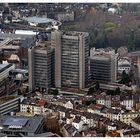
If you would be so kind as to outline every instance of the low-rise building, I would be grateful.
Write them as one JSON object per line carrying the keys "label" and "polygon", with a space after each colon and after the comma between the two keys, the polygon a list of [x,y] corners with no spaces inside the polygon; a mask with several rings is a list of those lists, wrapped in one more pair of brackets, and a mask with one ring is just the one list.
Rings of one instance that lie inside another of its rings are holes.
{"label": "low-rise building", "polygon": [[121,116],[120,122],[121,121],[129,125],[132,123],[132,120],[139,116],[140,113],[138,112],[132,112],[128,113],[122,113]]}
{"label": "low-rise building", "polygon": [[104,115],[103,111],[102,113],[101,111],[106,107],[103,105],[99,104],[93,105],[94,104],[90,105],[88,109],[87,110],[88,112],[93,113],[100,115]]}
{"label": "low-rise building", "polygon": [[63,126],[61,130],[63,136],[66,137],[72,137],[79,131],[73,126],[71,125],[73,124],[67,124]]}
{"label": "low-rise building", "polygon": [[83,125],[85,124],[81,119],[80,117],[76,116],[72,123],[72,127],[73,125],[79,132],[82,131],[84,126]]}
{"label": "low-rise building", "polygon": [[64,106],[66,108],[73,109],[73,105],[71,101],[69,101],[65,103]]}
{"label": "low-rise building", "polygon": [[0,116],[0,125],[2,129],[1,130],[2,133],[7,134],[7,136],[15,136],[19,137],[30,136],[34,136],[36,134],[42,133],[43,131],[44,121],[42,116],[26,117],[17,116],[13,116],[3,115],[5,116]]}
{"label": "low-rise building", "polygon": [[105,116],[111,120],[114,120],[112,121],[116,120],[120,120],[121,116],[121,111],[117,109],[115,109],[109,108],[107,111]]}
{"label": "low-rise building", "polygon": [[140,137],[140,131],[139,130],[131,129],[129,130],[124,130],[122,134],[121,132],[121,136],[124,137]]}
{"label": "low-rise building", "polygon": [[34,115],[37,114],[41,114],[46,113],[44,112],[48,109],[46,109],[47,101],[42,99],[23,99],[20,104],[20,112],[29,113]]}
{"label": "low-rise building", "polygon": [[133,95],[125,95],[121,97],[121,99],[120,104],[125,106],[127,110],[131,110],[134,106],[134,102]]}

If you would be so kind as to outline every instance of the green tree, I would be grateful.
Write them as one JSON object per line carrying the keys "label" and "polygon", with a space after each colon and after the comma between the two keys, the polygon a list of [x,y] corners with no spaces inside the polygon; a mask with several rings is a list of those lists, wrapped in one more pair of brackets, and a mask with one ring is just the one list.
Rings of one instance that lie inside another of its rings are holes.
{"label": "green tree", "polygon": [[29,87],[27,85],[26,90],[25,92],[27,92],[25,93],[29,92]]}
{"label": "green tree", "polygon": [[117,88],[116,89],[114,92],[115,95],[119,95],[121,92],[120,88],[119,87]]}
{"label": "green tree", "polygon": [[98,81],[97,81],[95,86],[95,90],[100,90],[100,85]]}
{"label": "green tree", "polygon": [[18,95],[22,95],[22,93],[20,89],[18,89]]}
{"label": "green tree", "polygon": [[129,75],[124,71],[123,70],[122,77],[122,78],[120,82],[121,84],[125,84],[128,85],[130,81],[131,82],[132,81]]}
{"label": "green tree", "polygon": [[89,89],[87,93],[87,95],[92,95],[95,91],[94,87],[93,87],[89,88]]}
{"label": "green tree", "polygon": [[135,35],[135,30],[133,29],[132,28],[130,32],[129,43],[129,47],[131,48],[128,48],[132,51],[136,50],[135,49],[135,44],[136,40]]}
{"label": "green tree", "polygon": [[96,104],[96,100],[94,100],[93,99],[92,104]]}
{"label": "green tree", "polygon": [[52,94],[54,95],[58,95],[58,89],[54,89],[56,90],[53,90]]}
{"label": "green tree", "polygon": [[91,104],[91,101],[85,101],[85,105],[88,106]]}

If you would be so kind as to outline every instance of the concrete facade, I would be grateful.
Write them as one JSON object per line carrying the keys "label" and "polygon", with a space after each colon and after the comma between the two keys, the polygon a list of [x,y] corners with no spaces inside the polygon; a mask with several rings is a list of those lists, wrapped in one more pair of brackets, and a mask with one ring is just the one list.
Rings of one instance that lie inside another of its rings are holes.
{"label": "concrete facade", "polygon": [[89,50],[89,46],[88,33],[82,32],[75,32],[77,31],[67,32],[66,33],[59,31],[53,31],[51,35],[53,36],[51,38],[52,42],[52,46],[55,47],[55,58],[56,62],[55,69],[55,86],[60,88],[63,87],[75,88],[82,89],[86,87],[87,80],[88,76],[88,68]]}

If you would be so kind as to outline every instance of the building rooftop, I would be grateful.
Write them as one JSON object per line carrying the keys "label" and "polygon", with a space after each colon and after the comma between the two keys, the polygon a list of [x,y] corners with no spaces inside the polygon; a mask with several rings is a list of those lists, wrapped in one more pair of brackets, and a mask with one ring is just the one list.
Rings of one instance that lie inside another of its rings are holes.
{"label": "building rooftop", "polygon": [[110,54],[106,54],[102,53],[104,54],[97,54],[91,57],[93,58],[90,58],[96,60],[100,60],[109,61],[111,59],[111,55]]}
{"label": "building rooftop", "polygon": [[27,17],[22,19],[32,23],[38,24],[45,23],[43,24],[47,23],[50,23],[54,21],[55,21],[55,20],[48,18],[42,17],[38,17],[35,16],[31,17]]}
{"label": "building rooftop", "polygon": [[11,70],[11,72],[22,73],[28,73],[28,70],[24,69],[13,69],[15,70]]}
{"label": "building rooftop", "polygon": [[7,135],[3,133],[0,133],[0,137],[7,137]]}
{"label": "building rooftop", "polygon": [[18,98],[18,96],[3,96],[5,97],[1,97],[0,100],[0,105],[5,103],[11,100]]}
{"label": "building rooftop", "polygon": [[22,104],[30,105],[37,106],[42,107],[40,106],[45,106],[47,103],[47,101],[42,99],[41,100],[37,99],[32,98],[34,99],[29,98],[31,99],[23,99],[21,103]]}
{"label": "building rooftop", "polygon": [[110,137],[120,137],[120,133],[115,131],[110,131],[112,132],[108,132],[107,135]]}
{"label": "building rooftop", "polygon": [[43,120],[43,117],[41,116],[28,117],[18,116],[11,116],[7,115],[3,116],[1,114],[0,119],[0,126],[4,128],[2,129],[5,131],[23,132],[34,133],[37,129],[39,125],[40,125]]}
{"label": "building rooftop", "polygon": [[[34,35],[26,34],[22,33],[24,34],[16,34],[12,33],[14,34],[4,33],[0,33],[0,39],[13,38],[18,38],[25,39],[31,37],[35,36]],[[23,31],[23,30],[22,29],[22,31]],[[25,31],[26,31],[26,30],[25,29]]]}
{"label": "building rooftop", "polygon": [[86,32],[73,31],[69,31],[67,32],[63,32],[63,35],[70,36],[77,36],[88,35],[88,33]]}
{"label": "building rooftop", "polygon": [[7,63],[9,64],[0,64],[0,74],[2,72],[11,66],[13,65],[11,64]]}
{"label": "building rooftop", "polygon": [[20,35],[37,35],[38,33],[39,32],[35,32],[30,30],[17,30],[16,29],[15,34]]}
{"label": "building rooftop", "polygon": [[36,45],[35,49],[44,50],[51,50],[52,46],[51,48],[51,42],[49,41],[45,41],[47,42],[40,43],[40,42],[36,44]]}
{"label": "building rooftop", "polygon": [[20,61],[19,57],[17,57],[19,56],[15,54],[11,54],[11,55],[8,59],[8,60],[15,61]]}
{"label": "building rooftop", "polygon": [[19,126],[25,126],[25,125],[28,121],[28,119],[26,118],[7,118],[3,124],[5,126],[12,126],[10,125]]}

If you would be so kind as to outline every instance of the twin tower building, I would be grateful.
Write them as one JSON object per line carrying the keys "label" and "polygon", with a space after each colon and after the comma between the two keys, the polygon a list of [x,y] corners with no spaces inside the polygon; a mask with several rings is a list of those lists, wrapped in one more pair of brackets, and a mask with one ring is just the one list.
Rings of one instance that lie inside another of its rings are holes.
{"label": "twin tower building", "polygon": [[57,30],[55,30],[51,32],[51,37],[50,41],[44,42],[38,42],[35,47],[31,46],[28,51],[28,55],[29,75],[29,84],[30,90],[33,90],[38,89],[42,91],[48,91],[46,90],[52,87],[61,88],[65,87],[70,88],[83,89],[87,86],[88,82],[89,68],[89,34],[85,32],[81,32],[73,31],[65,32]]}
{"label": "twin tower building", "polygon": [[31,46],[28,51],[29,78],[29,82],[30,90],[33,90],[38,89],[42,91],[46,91],[50,88],[52,87],[61,88],[67,88],[82,89],[86,88],[89,83],[89,76],[92,75],[93,79],[108,82],[115,82],[116,78],[117,60],[114,52],[114,55],[108,53],[108,55],[100,53],[100,55],[94,51],[93,52],[93,48],[90,55],[89,42],[89,34],[85,32],[81,32],[73,31],[66,32],[57,30],[55,30],[51,32],[51,37],[50,41],[48,41],[38,42],[35,46]]}

